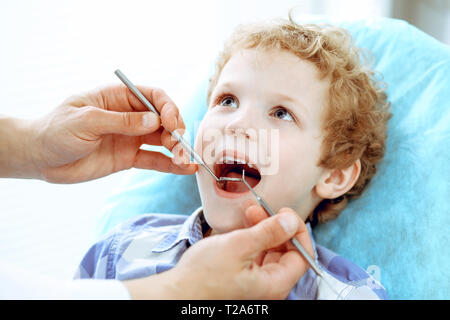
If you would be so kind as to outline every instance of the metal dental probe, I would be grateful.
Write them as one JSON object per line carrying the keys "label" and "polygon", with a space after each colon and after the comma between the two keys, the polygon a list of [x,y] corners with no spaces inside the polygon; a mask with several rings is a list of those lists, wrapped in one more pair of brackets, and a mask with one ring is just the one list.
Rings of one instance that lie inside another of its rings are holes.
{"label": "metal dental probe", "polygon": [[[206,164],[203,160],[194,150],[188,142],[176,131],[172,131],[171,134],[189,153],[196,161],[199,164],[205,168],[210,175],[214,177],[217,182],[228,181],[241,181],[241,179],[235,178],[222,177],[218,178],[210,168]],[[114,73],[143,104],[151,111],[160,116],[160,114],[156,108],[152,105],[138,89],[118,68]]]}
{"label": "metal dental probe", "polygon": [[[338,296],[340,296],[324,276],[324,272],[321,268],[312,258],[303,247],[296,238],[292,238],[291,241],[293,244],[307,261],[313,270]],[[270,216],[274,216],[276,214],[263,198],[258,195],[250,185],[246,182],[245,177],[245,170],[243,170],[242,177],[241,181],[245,184],[255,197],[259,205],[261,205]]]}

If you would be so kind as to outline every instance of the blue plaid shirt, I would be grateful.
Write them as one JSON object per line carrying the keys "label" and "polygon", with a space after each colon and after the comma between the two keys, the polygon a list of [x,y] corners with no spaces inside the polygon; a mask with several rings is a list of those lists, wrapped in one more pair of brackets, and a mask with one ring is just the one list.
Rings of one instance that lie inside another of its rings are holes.
{"label": "blue plaid shirt", "polygon": [[[175,265],[187,248],[203,238],[203,235],[209,228],[204,218],[202,208],[198,208],[191,216],[168,214],[153,214],[141,215],[117,227],[92,246],[81,261],[74,279],[83,278],[112,279],[124,280],[143,277],[166,271]],[[381,284],[365,271],[351,262],[327,249],[316,244],[311,237],[316,259],[323,269],[328,282],[332,284],[333,290],[317,276],[311,268],[307,271],[291,291],[287,299],[387,299],[387,294]],[[312,234],[309,224],[307,224],[310,234]]]}

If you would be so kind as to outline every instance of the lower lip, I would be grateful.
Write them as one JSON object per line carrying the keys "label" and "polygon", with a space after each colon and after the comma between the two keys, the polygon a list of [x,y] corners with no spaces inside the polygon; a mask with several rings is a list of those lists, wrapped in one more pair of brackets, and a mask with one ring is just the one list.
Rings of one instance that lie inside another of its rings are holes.
{"label": "lower lip", "polygon": [[239,193],[227,192],[226,191],[219,188],[215,180],[213,180],[214,189],[217,195],[218,195],[225,198],[232,199],[238,198],[243,196],[250,192],[250,190],[246,192]]}

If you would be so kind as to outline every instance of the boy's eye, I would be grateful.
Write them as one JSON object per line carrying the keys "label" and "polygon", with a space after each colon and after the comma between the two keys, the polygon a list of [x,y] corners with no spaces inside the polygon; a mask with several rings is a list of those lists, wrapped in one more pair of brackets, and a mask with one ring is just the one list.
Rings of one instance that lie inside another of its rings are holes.
{"label": "boy's eye", "polygon": [[231,96],[226,96],[224,97],[219,99],[219,105],[228,107],[237,108],[238,106],[237,102],[235,98]]}
{"label": "boy's eye", "polygon": [[294,119],[290,113],[285,108],[281,107],[276,107],[271,113],[271,115],[279,119],[287,121],[294,121]]}

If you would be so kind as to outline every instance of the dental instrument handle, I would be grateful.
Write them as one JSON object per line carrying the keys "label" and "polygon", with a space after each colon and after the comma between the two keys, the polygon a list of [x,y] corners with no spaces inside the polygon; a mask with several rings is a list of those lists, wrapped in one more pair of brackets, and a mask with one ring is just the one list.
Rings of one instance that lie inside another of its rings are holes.
{"label": "dental instrument handle", "polygon": [[292,238],[291,241],[293,244],[300,252],[307,261],[316,274],[322,278],[324,277],[323,274],[322,270],[320,268],[312,258],[306,251],[296,238]]}
{"label": "dental instrument handle", "polygon": [[[296,238],[292,238],[291,241],[293,244],[302,255],[307,261],[316,274],[322,278],[323,278],[323,274],[321,269],[304,248]],[[266,211],[270,216],[274,216],[276,214],[275,213],[271,208],[265,201],[265,200],[255,193],[254,193],[256,197],[257,201]]]}
{"label": "dental instrument handle", "polygon": [[[339,299],[340,295],[326,278],[324,273],[321,268],[311,257],[300,243],[296,238],[291,238],[291,242],[306,260],[313,270],[322,281],[337,295],[337,299]],[[272,209],[263,198],[261,198],[245,180],[245,170],[243,170],[242,177],[241,181],[245,184],[255,197],[259,205],[261,205],[270,216],[275,216],[275,212]]]}
{"label": "dental instrument handle", "polygon": [[[291,238],[291,242],[306,260],[313,270],[317,275],[337,296],[336,300],[339,300],[341,296],[332,285],[326,278],[321,268],[312,258],[296,238]],[[275,212],[271,208],[265,201],[263,198],[262,198],[251,188],[252,192],[256,198],[258,203],[263,207],[270,216],[274,216]],[[243,180],[244,183],[247,184],[244,179]]]}
{"label": "dental instrument handle", "polygon": [[116,75],[140,101],[141,102],[151,111],[152,111],[159,116],[160,116],[160,114],[158,110],[152,105],[134,85],[118,68],[114,73],[116,74]]}
{"label": "dental instrument handle", "polygon": [[[130,90],[139,100],[141,102],[151,111],[160,116],[160,114],[156,108],[152,105],[130,80],[118,69],[114,73]],[[218,181],[219,180],[208,166],[204,162],[200,156],[195,152],[191,146],[177,131],[172,131],[174,132],[169,131],[174,138],[181,144],[198,163],[202,166]]]}
{"label": "dental instrument handle", "polygon": [[219,181],[219,178],[217,178],[211,169],[206,165],[201,157],[195,152],[191,146],[177,131],[173,131],[172,133],[171,131],[172,136],[184,147],[197,162],[198,163],[204,167],[216,180],[217,181]]}

